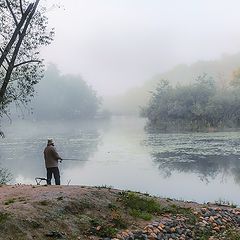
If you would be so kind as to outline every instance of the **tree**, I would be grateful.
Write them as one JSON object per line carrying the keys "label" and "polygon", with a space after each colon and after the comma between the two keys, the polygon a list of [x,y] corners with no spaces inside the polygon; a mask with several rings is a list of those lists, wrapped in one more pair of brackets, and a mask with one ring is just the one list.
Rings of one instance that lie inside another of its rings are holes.
{"label": "tree", "polygon": [[42,80],[38,85],[36,89],[38,93],[34,99],[32,105],[34,110],[34,114],[37,119],[91,119],[95,117],[99,110],[101,103],[101,98],[97,96],[96,92],[79,76],[69,75],[62,75],[54,64],[50,64],[47,69]]}
{"label": "tree", "polygon": [[12,180],[12,175],[8,170],[4,168],[0,168],[0,185],[6,184]]}
{"label": "tree", "polygon": [[[223,118],[226,114],[223,115],[220,108],[221,104],[220,100],[223,99],[216,98],[216,85],[213,79],[205,74],[198,77],[194,83],[187,85],[178,85],[172,88],[168,81],[161,81],[159,85],[153,93],[149,104],[142,111],[142,116],[147,117],[149,121],[149,126],[165,131],[170,130],[199,130],[211,127],[218,127],[219,124],[223,122]],[[221,117],[214,116],[213,113],[216,114],[213,110],[214,106],[219,106],[218,111],[218,115]],[[230,119],[234,119],[232,115]],[[229,104],[228,106],[228,112],[229,110]]]}
{"label": "tree", "polygon": [[45,9],[39,5],[40,0],[36,0],[32,1],[28,0],[0,0],[0,117],[8,113],[7,110],[10,104],[14,103],[19,106],[23,103],[24,106],[30,101],[34,94],[34,87],[39,81],[43,75],[44,66],[39,54],[40,47],[50,44],[53,38],[53,30],[47,30],[47,17],[44,15]]}

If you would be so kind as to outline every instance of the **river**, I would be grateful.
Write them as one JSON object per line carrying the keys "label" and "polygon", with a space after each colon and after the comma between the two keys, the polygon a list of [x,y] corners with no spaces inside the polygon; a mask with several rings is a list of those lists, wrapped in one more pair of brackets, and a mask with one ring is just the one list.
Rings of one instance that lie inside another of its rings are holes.
{"label": "river", "polygon": [[62,184],[101,186],[110,186],[121,189],[140,191],[159,196],[183,200],[196,201],[201,203],[219,201],[240,204],[240,132],[194,133],[173,133],[169,134],[159,133],[148,133],[144,130],[145,120],[135,117],[114,117],[108,121],[90,121],[86,122],[76,121],[41,122],[23,121],[15,121],[11,124],[5,124],[4,129],[7,138],[0,140],[0,166],[9,169],[13,175],[12,183],[35,184],[35,177],[45,177],[45,172],[43,156],[43,150],[48,138],[53,138],[58,151],[63,158],[72,158],[77,159],[81,161],[63,161],[60,166]]}

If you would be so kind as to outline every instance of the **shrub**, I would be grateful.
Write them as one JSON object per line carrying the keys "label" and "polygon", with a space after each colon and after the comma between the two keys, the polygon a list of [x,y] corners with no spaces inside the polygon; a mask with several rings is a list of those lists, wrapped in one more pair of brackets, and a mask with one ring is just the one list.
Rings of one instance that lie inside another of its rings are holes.
{"label": "shrub", "polygon": [[3,185],[9,183],[12,179],[12,175],[8,170],[4,168],[0,168],[0,184]]}

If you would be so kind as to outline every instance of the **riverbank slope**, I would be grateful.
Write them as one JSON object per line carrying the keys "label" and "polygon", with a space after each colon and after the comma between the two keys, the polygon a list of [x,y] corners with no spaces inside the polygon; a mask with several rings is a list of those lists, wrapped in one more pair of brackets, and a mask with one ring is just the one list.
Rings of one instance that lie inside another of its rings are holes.
{"label": "riverbank slope", "polygon": [[33,239],[82,239],[80,240],[90,239],[94,240],[99,239],[152,239],[150,240],[159,239],[224,239],[233,240],[240,239],[240,209],[228,206],[219,206],[211,204],[202,205],[195,203],[178,201],[148,196],[147,194],[129,192],[103,187],[67,186],[44,186],[17,185],[13,186],[0,186],[0,239],[16,239],[20,240]]}

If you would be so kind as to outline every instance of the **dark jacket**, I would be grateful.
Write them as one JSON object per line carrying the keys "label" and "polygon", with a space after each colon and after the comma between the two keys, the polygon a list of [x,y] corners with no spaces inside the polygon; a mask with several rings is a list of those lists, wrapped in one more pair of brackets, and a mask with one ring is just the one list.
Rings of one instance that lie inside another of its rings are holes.
{"label": "dark jacket", "polygon": [[61,158],[54,147],[55,146],[49,145],[44,149],[44,154],[45,164],[46,168],[57,167],[58,167],[58,159],[62,159]]}

